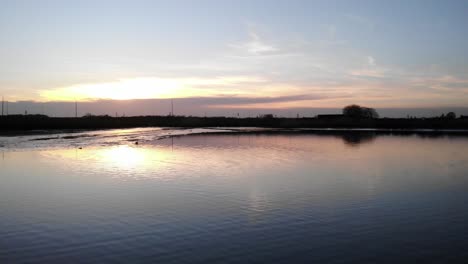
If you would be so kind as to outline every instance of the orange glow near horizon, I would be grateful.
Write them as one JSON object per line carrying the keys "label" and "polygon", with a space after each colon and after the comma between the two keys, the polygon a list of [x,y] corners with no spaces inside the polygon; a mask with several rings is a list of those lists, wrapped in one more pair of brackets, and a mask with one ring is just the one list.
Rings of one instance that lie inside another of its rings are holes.
{"label": "orange glow near horizon", "polygon": [[181,84],[173,80],[168,80],[153,78],[138,78],[136,79],[124,79],[114,82],[110,82],[90,84],[79,84],[52,90],[42,91],[41,96],[47,100],[52,101],[94,100],[98,99],[125,100],[136,99],[165,98],[178,97],[182,92],[190,94]]}
{"label": "orange glow near horizon", "polygon": [[[340,108],[349,104],[358,104],[381,108],[446,107],[465,103],[462,97],[456,102],[452,99],[450,94],[424,95],[419,92],[415,92],[408,89],[400,89],[398,95],[391,95],[381,92],[389,87],[379,84],[355,85],[332,87],[322,87],[317,85],[303,86],[284,83],[274,83],[264,78],[256,76],[239,76],[225,76],[209,78],[169,78],[149,77],[127,78],[104,82],[90,83],[81,83],[55,88],[49,88],[39,91],[40,98],[39,102],[72,102],[76,101],[89,102],[101,100],[121,100],[190,98],[209,97],[213,99],[220,98],[249,98],[254,100],[243,101],[239,100],[224,104],[221,99],[218,105],[215,100],[208,104],[199,106],[210,108],[227,109],[281,109],[304,108]],[[255,97],[260,99],[280,97],[297,96],[290,100],[274,100],[270,102],[262,100],[255,101]],[[22,100],[31,100],[37,102],[35,98],[22,98]],[[427,100],[421,101],[423,95]],[[302,99],[299,95],[306,95]],[[404,100],[399,98],[404,95]]]}
{"label": "orange glow near horizon", "polygon": [[220,87],[224,88],[222,93],[227,95],[239,93],[236,87],[248,84],[264,82],[261,78],[251,77],[235,76],[233,77],[222,77],[206,79],[198,78],[185,78],[177,79],[155,78],[142,78],[120,79],[117,81],[74,85],[53,89],[42,90],[39,95],[47,101],[73,101],[77,100],[84,101],[89,101],[101,99],[120,100],[145,99],[157,99],[180,98],[207,96],[218,96]]}

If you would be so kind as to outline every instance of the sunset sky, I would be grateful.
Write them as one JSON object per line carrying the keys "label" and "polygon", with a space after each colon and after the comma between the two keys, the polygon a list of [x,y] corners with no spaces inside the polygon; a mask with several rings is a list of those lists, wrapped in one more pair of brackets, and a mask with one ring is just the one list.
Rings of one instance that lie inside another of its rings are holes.
{"label": "sunset sky", "polygon": [[[40,1],[0,0],[0,92],[11,105],[11,112],[23,112],[29,105],[59,105],[64,108],[76,100],[90,106],[97,101],[124,100],[137,105],[133,99],[155,99],[158,103],[173,98],[187,103],[181,114],[200,114],[211,110],[217,113],[263,109],[282,111],[315,108],[338,108],[353,103],[384,109],[468,108],[468,1],[252,1],[54,1]],[[167,109],[165,104],[161,109],[146,111],[136,108],[126,110],[134,114],[167,114]],[[114,106],[95,111],[114,113]]]}

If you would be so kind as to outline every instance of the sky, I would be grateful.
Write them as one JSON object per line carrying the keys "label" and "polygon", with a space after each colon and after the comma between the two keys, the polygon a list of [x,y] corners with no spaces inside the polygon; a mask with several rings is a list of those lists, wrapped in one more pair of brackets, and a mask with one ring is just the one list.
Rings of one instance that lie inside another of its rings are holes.
{"label": "sky", "polygon": [[263,112],[309,115],[328,109],[335,111],[349,104],[358,104],[379,109],[391,116],[411,114],[428,115],[451,109],[468,114],[468,1],[293,1],[241,1],[143,1],[139,0],[127,1],[44,1],[0,0],[0,93],[9,103],[11,113],[46,113],[66,116],[74,114],[74,100],[80,102],[82,113],[105,114],[124,113],[133,114],[167,114],[169,100],[175,98],[180,115],[229,115],[239,112],[248,115]]}

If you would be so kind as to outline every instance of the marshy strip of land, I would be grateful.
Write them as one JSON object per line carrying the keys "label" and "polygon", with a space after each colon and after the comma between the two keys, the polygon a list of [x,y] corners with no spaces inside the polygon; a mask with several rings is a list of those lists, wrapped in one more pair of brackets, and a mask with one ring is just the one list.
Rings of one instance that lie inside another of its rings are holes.
{"label": "marshy strip of land", "polygon": [[449,119],[445,118],[354,118],[343,116],[319,118],[321,117],[288,118],[266,117],[248,118],[214,117],[172,116],[142,116],[122,117],[100,116],[90,116],[74,118],[66,117],[50,117],[43,115],[10,115],[8,116],[0,116],[0,131],[2,134],[21,131],[25,132],[33,130],[56,130],[79,129],[87,130],[92,129],[130,128],[139,127],[173,127],[186,128],[209,127],[222,127],[229,128],[244,127],[287,128],[327,128],[350,129],[392,129],[409,130],[420,129],[443,130],[468,130],[468,117],[453,118]]}

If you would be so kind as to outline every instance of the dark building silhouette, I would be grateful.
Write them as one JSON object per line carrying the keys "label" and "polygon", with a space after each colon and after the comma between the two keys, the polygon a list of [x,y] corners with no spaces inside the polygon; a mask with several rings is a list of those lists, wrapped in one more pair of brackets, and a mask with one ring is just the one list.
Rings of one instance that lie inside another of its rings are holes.
{"label": "dark building silhouette", "polygon": [[330,120],[342,119],[347,117],[346,116],[342,114],[320,114],[322,115],[317,115],[318,120],[319,119]]}

